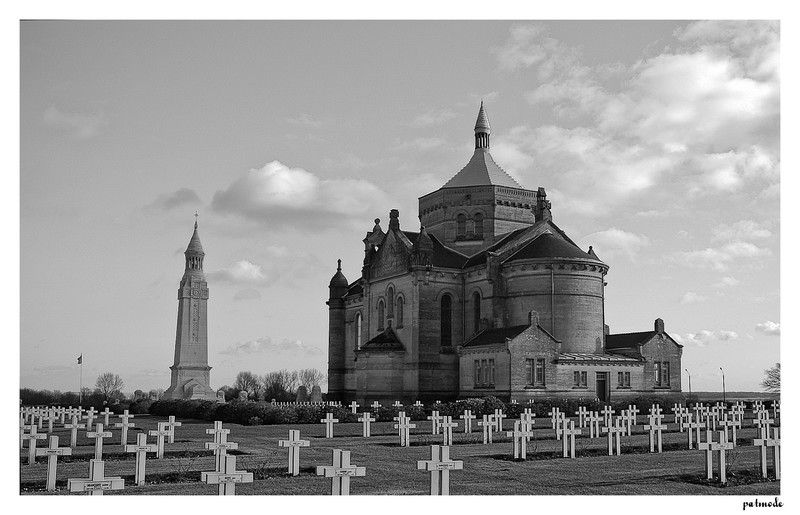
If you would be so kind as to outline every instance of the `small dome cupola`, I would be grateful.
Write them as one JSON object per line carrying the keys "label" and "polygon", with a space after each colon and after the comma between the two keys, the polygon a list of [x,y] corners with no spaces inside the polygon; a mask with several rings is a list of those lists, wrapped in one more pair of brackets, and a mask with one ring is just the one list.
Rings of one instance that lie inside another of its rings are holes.
{"label": "small dome cupola", "polygon": [[331,299],[340,298],[344,296],[347,292],[349,284],[341,269],[341,258],[337,262],[337,272],[332,278],[329,284],[330,296]]}
{"label": "small dome cupola", "polygon": [[475,149],[489,149],[489,141],[491,129],[484,107],[483,100],[481,103],[474,130],[475,134]]}
{"label": "small dome cupola", "polygon": [[[204,252],[198,233],[198,223],[196,218],[194,225],[194,231],[188,246],[185,252],[185,271],[195,270],[202,271],[203,267]],[[197,219],[197,214],[194,215]]]}

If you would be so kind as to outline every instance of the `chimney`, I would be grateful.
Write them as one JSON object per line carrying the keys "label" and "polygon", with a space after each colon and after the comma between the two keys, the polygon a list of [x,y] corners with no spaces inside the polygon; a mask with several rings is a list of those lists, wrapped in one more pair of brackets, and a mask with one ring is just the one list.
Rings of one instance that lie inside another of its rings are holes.
{"label": "chimney", "polygon": [[610,334],[610,328],[608,324],[604,324],[604,335],[606,335],[606,336]]}
{"label": "chimney", "polygon": [[391,230],[400,231],[399,218],[399,211],[396,209],[391,209],[389,215],[390,218],[389,223],[389,229]]}
{"label": "chimney", "polygon": [[534,326],[538,326],[539,322],[539,316],[537,311],[530,311],[529,314],[529,325]]}
{"label": "chimney", "polygon": [[661,318],[657,318],[655,321],[654,325],[654,329],[657,334],[663,334],[665,331],[664,326],[664,322]]}

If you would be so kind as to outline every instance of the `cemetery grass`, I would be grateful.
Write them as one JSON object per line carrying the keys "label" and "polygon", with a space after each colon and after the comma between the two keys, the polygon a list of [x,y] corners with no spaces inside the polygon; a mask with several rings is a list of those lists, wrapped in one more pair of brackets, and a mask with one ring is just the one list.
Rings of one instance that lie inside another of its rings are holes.
{"label": "cemetery grass", "polygon": [[[529,444],[527,460],[512,460],[512,440],[503,433],[495,433],[493,444],[483,445],[481,433],[454,432],[451,459],[464,461],[464,470],[450,472],[450,495],[780,495],[780,482],[760,479],[759,450],[751,445],[756,429],[749,426],[739,432],[739,445],[728,454],[728,482],[726,486],[705,479],[703,452],[686,449],[687,436],[672,423],[664,437],[664,453],[650,454],[647,434],[641,433],[622,438],[622,456],[607,456],[607,438],[578,438],[576,442],[577,460],[561,458],[561,442],[556,440],[547,420],[537,420],[534,438]],[[330,465],[333,448],[351,450],[351,464],[366,467],[366,476],[351,479],[351,495],[428,495],[429,474],[416,469],[416,461],[430,459],[430,444],[441,444],[441,435],[430,435],[430,421],[416,421],[417,427],[411,434],[412,447],[401,448],[392,423],[372,423],[372,438],[361,438],[361,423],[335,424],[333,439],[326,439],[324,424],[252,426],[224,424],[231,431],[228,440],[239,444],[239,450],[228,453],[237,455],[237,469],[253,472],[255,481],[250,484],[236,484],[236,495],[329,495],[331,480],[315,475],[316,465]],[[214,470],[214,458],[203,446],[212,439],[204,431],[213,424],[206,421],[183,420],[183,426],[176,428],[175,444],[166,444],[166,458],[159,460],[148,454],[145,486],[139,487],[133,485],[134,455],[122,453],[119,431],[103,443],[107,476],[119,476],[125,480],[125,490],[105,495],[217,495],[217,486],[200,483],[200,472]],[[72,457],[58,461],[57,492],[44,492],[46,462],[40,457],[34,465],[28,465],[26,458],[20,462],[20,494],[66,495],[66,479],[86,477],[94,449],[91,441],[81,431]],[[278,440],[287,439],[288,429],[298,429],[311,446],[300,450],[301,473],[294,478],[286,474],[287,450],[278,446]],[[162,417],[138,415],[128,437],[131,444],[139,431],[154,429]],[[54,429],[62,447],[69,443],[69,430]],[[505,420],[504,429],[508,430],[514,422]],[[19,455],[27,458],[27,445]]]}

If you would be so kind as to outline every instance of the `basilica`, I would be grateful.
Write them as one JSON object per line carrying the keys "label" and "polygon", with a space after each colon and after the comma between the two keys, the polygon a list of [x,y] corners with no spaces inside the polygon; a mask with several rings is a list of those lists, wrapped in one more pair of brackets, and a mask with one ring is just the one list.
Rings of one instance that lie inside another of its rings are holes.
{"label": "basilica", "polygon": [[582,250],[554,221],[553,208],[543,187],[531,191],[519,184],[494,161],[490,153],[490,124],[482,102],[474,130],[475,150],[466,165],[440,188],[419,198],[419,230],[401,230],[398,210],[391,210],[385,230],[377,218],[363,240],[364,256],[361,276],[350,283],[341,271],[341,261],[329,285],[329,338],[328,399],[366,404],[376,401],[429,401],[493,395],[505,401],[560,397],[570,397],[608,401],[643,395],[680,393],[682,346],[670,337],[661,318],[651,322],[651,330],[612,335],[605,320],[604,294],[609,267],[591,247]]}

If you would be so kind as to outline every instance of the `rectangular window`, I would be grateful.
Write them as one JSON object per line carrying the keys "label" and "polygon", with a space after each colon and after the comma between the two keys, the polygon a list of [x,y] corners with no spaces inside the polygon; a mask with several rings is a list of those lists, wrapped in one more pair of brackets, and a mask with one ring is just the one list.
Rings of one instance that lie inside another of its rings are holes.
{"label": "rectangular window", "polygon": [[474,363],[474,386],[479,386],[480,384],[480,375],[481,371],[480,362],[479,360],[475,360]]}
{"label": "rectangular window", "polygon": [[490,385],[494,385],[495,369],[495,360],[491,358],[488,362],[488,371],[489,373],[487,379],[487,384]]}
{"label": "rectangular window", "polygon": [[624,375],[624,386],[628,388],[632,385],[630,383],[631,373],[629,372],[625,372]]}
{"label": "rectangular window", "polygon": [[534,385],[534,379],[533,374],[534,369],[533,362],[534,360],[530,359],[526,359],[526,385]]}
{"label": "rectangular window", "polygon": [[488,369],[487,364],[487,360],[481,360],[481,382],[480,380],[481,385],[485,385],[487,381]]}
{"label": "rectangular window", "polygon": [[622,372],[618,372],[618,387],[624,387],[624,373]]}
{"label": "rectangular window", "polygon": [[575,371],[574,374],[574,387],[587,387],[587,372]]}
{"label": "rectangular window", "polygon": [[535,380],[534,384],[538,386],[545,386],[545,360],[542,358],[537,358],[535,365]]}
{"label": "rectangular window", "polygon": [[656,386],[661,386],[661,362],[654,362],[654,381]]}
{"label": "rectangular window", "polygon": [[662,373],[661,386],[669,386],[670,384],[669,371],[670,373],[669,362],[663,362],[662,365]]}

